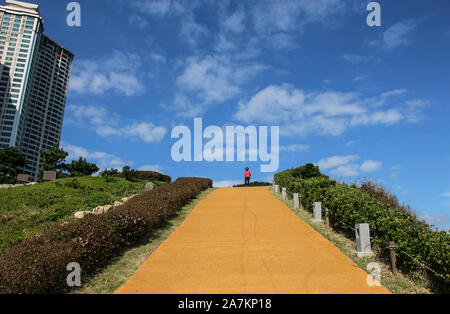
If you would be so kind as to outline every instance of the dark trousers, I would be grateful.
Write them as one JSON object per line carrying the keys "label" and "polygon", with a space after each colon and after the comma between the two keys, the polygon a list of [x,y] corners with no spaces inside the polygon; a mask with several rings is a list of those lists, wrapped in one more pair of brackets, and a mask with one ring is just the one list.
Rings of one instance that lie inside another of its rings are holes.
{"label": "dark trousers", "polygon": [[250,183],[250,178],[245,178],[245,185],[249,185]]}

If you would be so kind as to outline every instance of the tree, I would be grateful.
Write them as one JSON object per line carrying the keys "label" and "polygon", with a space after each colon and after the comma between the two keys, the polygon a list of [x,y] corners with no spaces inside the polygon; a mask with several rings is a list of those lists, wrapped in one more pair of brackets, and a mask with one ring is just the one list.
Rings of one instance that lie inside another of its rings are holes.
{"label": "tree", "polygon": [[17,183],[18,168],[22,168],[27,165],[27,161],[24,155],[19,149],[10,147],[6,147],[0,151],[0,184],[12,184]]}
{"label": "tree", "polygon": [[137,181],[136,171],[131,169],[129,166],[124,166],[122,170],[122,173],[124,177],[127,181]]}
{"label": "tree", "polygon": [[73,160],[71,163],[66,166],[66,169],[69,173],[71,177],[91,176],[92,175],[100,170],[100,169],[96,164],[87,162],[87,160],[80,157],[77,161]]}
{"label": "tree", "polygon": [[327,177],[320,173],[319,167],[314,165],[310,163],[307,164],[303,166],[292,170],[292,174],[293,176],[298,178],[307,179],[319,177]]}
{"label": "tree", "polygon": [[106,177],[117,176],[120,172],[116,169],[109,169],[111,170],[106,169],[100,173],[101,178],[102,177]]}
{"label": "tree", "polygon": [[64,163],[69,154],[62,149],[58,145],[54,148],[46,151],[41,151],[41,154],[44,160],[39,171],[39,179],[42,180],[44,171],[57,171],[57,178],[62,178],[68,176],[64,172],[68,166]]}

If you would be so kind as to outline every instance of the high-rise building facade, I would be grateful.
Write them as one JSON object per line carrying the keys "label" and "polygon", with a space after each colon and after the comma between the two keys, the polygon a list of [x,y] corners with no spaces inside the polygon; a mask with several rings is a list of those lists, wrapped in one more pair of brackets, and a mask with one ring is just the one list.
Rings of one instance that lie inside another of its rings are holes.
{"label": "high-rise building facade", "polygon": [[71,68],[74,54],[50,38],[44,35],[44,22],[40,14],[38,5],[12,0],[6,0],[6,6],[0,6],[0,115],[0,147],[18,147],[25,155],[28,163],[23,172],[30,175],[30,179],[36,181],[39,168],[42,162],[41,151],[51,149],[60,143],[61,134]]}

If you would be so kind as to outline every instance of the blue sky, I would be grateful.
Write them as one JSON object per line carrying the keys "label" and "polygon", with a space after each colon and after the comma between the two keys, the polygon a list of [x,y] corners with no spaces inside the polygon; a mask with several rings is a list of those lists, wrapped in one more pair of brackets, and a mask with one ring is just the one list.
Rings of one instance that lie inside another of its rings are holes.
{"label": "blue sky", "polygon": [[66,1],[38,0],[45,20],[45,33],[76,53],[63,131],[63,147],[74,157],[83,156],[105,168],[129,166],[134,168],[159,170],[175,178],[181,176],[209,176],[220,186],[242,180],[244,166],[250,166],[256,180],[271,180],[271,174],[259,172],[259,163],[221,162],[175,163],[171,157],[171,130],[178,125],[193,126],[194,117],[202,117],[204,125],[280,125],[280,171],[310,162],[320,165],[324,173],[348,183],[363,178],[373,179],[391,189],[401,201],[411,205],[420,216],[440,228],[450,229],[450,148],[449,144],[450,20],[450,3],[446,1],[379,1],[382,9],[382,26],[370,28],[366,23],[368,1],[316,0],[281,1],[145,0],[122,1],[114,0],[79,1],[82,12],[82,27],[66,26]]}

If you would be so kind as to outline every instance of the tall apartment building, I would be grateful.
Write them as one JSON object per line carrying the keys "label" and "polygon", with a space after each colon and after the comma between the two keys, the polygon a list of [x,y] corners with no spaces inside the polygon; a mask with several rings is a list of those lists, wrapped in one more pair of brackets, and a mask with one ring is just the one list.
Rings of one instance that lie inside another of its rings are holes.
{"label": "tall apartment building", "polygon": [[51,149],[60,143],[61,134],[70,74],[74,54],[50,38],[44,35],[44,22],[40,14],[38,5],[12,0],[6,0],[6,6],[0,6],[0,115],[0,149],[7,146],[19,148],[27,158],[28,164],[22,171],[30,176],[31,181],[37,180],[38,171],[42,162],[41,151]]}

